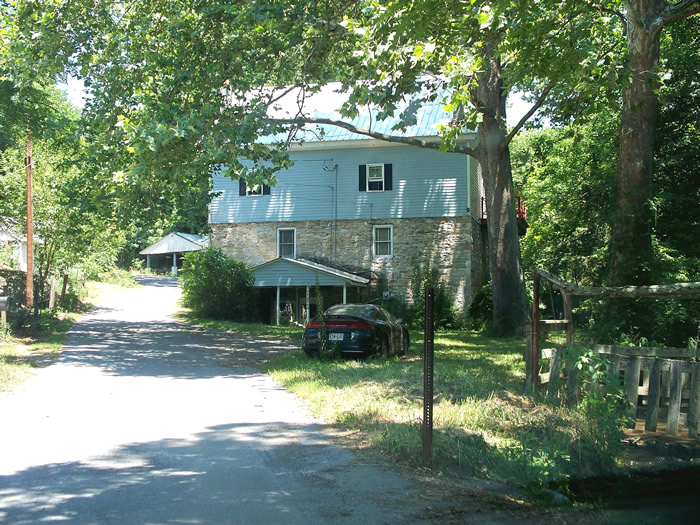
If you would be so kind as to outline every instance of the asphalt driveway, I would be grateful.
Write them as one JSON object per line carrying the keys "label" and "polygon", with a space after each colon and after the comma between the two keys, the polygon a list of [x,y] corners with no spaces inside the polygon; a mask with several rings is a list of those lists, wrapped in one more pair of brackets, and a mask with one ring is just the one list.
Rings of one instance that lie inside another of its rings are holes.
{"label": "asphalt driveway", "polygon": [[73,523],[315,523],[421,523],[425,515],[419,487],[396,474],[368,463],[349,451],[334,445],[325,428],[310,417],[298,399],[249,364],[257,353],[289,350],[283,343],[190,329],[175,322],[172,316],[180,292],[172,278],[148,278],[144,287],[120,292],[77,322],[59,359],[9,395],[0,398],[0,522],[20,524],[54,521]]}

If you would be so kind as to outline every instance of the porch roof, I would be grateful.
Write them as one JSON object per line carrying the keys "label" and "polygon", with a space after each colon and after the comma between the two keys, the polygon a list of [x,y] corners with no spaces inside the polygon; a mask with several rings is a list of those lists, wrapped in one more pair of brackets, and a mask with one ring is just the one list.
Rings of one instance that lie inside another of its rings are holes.
{"label": "porch roof", "polygon": [[302,259],[292,259],[280,257],[261,264],[253,268],[255,279],[255,287],[272,287],[317,286],[341,286],[345,285],[360,286],[365,286],[369,283],[369,279],[318,263]]}

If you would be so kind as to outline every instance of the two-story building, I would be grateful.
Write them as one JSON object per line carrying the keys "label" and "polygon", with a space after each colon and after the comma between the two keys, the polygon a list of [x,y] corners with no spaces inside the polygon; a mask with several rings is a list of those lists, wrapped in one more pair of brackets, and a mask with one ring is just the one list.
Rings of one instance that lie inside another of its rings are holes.
{"label": "two-story building", "polygon": [[[263,288],[264,316],[274,323],[280,308],[286,308],[294,319],[302,321],[315,313],[315,283],[323,287],[326,307],[338,302],[365,301],[376,298],[401,297],[411,302],[411,279],[416,267],[430,263],[449,287],[457,308],[463,312],[477,287],[483,284],[482,255],[479,215],[482,192],[477,163],[466,155],[392,143],[374,139],[338,128],[326,127],[323,133],[306,134],[304,142],[293,146],[290,151],[294,166],[277,174],[278,182],[274,187],[252,187],[221,174],[213,177],[214,197],[210,206],[211,246],[222,248],[227,255],[256,267],[256,286]],[[437,125],[448,117],[437,104],[419,111],[418,123],[407,131],[407,135],[438,143]],[[373,130],[390,134],[395,122],[389,120],[373,124]],[[367,115],[352,122],[363,129],[370,126]],[[476,136],[466,136],[464,141],[474,141]]]}

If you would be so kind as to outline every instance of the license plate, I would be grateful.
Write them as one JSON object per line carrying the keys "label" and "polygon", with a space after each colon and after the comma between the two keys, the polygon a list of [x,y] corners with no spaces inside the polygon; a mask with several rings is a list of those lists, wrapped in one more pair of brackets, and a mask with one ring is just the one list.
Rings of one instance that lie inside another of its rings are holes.
{"label": "license plate", "polygon": [[343,341],[344,337],[344,334],[340,333],[329,333],[328,336],[329,341]]}

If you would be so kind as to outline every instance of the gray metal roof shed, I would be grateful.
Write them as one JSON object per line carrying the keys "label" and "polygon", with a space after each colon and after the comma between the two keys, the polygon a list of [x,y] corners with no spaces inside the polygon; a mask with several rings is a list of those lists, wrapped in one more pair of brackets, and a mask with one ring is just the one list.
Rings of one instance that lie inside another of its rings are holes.
{"label": "gray metal roof shed", "polygon": [[255,277],[255,287],[262,287],[276,288],[276,324],[280,324],[280,288],[295,287],[306,287],[306,322],[309,322],[310,302],[310,289],[315,286],[337,286],[343,288],[343,303],[347,302],[347,286],[368,286],[369,279],[341,270],[303,259],[293,259],[280,257],[261,264],[253,268],[253,273]]}
{"label": "gray metal roof shed", "polygon": [[159,255],[177,253],[181,253],[201,250],[208,246],[209,237],[201,237],[196,235],[183,233],[174,232],[167,235],[155,243],[140,251],[140,255]]}
{"label": "gray metal roof shed", "polygon": [[146,267],[150,269],[150,255],[173,255],[173,261],[172,274],[177,275],[177,254],[196,251],[199,251],[209,246],[209,238],[186,233],[172,232],[155,243],[140,251],[139,254],[147,257]]}

